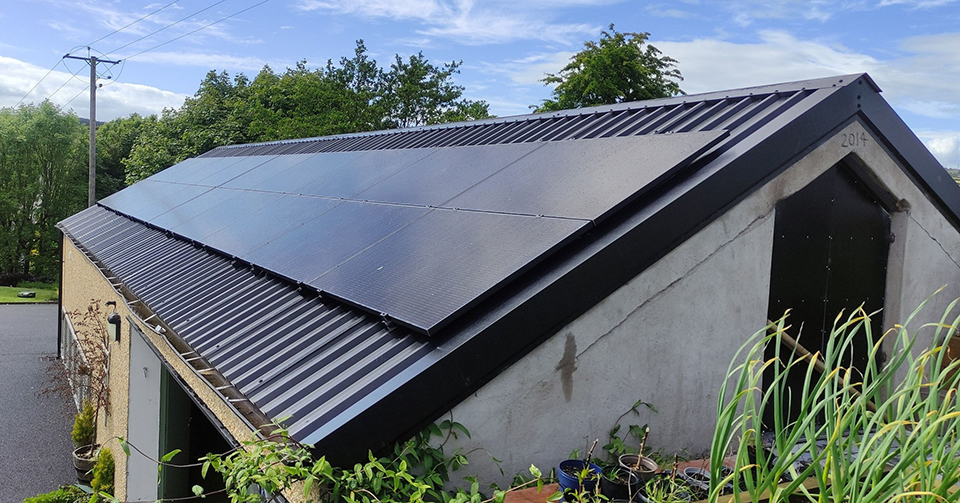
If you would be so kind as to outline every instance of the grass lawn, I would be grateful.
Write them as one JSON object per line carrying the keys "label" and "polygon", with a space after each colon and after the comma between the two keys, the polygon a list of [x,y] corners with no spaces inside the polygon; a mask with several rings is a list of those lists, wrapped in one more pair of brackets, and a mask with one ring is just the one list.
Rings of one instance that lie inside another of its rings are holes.
{"label": "grass lawn", "polygon": [[[52,284],[34,283],[24,283],[16,287],[0,287],[0,303],[32,303],[56,300],[58,296],[56,285]],[[31,291],[36,292],[36,298],[21,298],[16,296],[21,291]]]}

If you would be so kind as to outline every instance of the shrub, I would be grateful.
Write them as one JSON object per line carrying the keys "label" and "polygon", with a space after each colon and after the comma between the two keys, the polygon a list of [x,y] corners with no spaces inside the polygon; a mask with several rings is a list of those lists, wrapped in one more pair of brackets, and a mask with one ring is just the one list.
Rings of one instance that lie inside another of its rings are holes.
{"label": "shrub", "polygon": [[102,448],[99,453],[96,465],[94,466],[92,483],[91,484],[94,494],[90,502],[99,501],[99,493],[113,494],[115,465],[113,456],[109,448]]}
{"label": "shrub", "polygon": [[95,413],[92,404],[85,401],[80,412],[77,414],[72,432],[72,438],[74,443],[77,448],[87,445],[93,444],[95,440]]}
{"label": "shrub", "polygon": [[62,486],[58,489],[51,492],[40,494],[34,497],[26,498],[23,503],[73,503],[81,499],[86,495],[80,489],[74,486]]}

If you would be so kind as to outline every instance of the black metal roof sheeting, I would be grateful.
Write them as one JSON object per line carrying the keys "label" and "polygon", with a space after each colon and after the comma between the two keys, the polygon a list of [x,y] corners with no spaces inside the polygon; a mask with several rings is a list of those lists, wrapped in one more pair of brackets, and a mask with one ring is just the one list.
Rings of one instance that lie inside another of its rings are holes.
{"label": "black metal roof sheeting", "polygon": [[[354,310],[348,319],[371,330],[351,330],[357,338],[342,338],[343,346],[327,345],[311,368],[325,369],[323,376],[337,376],[346,367],[348,378],[330,383],[296,370],[276,369],[262,359],[274,347],[289,347],[288,353],[313,350],[296,338],[284,339],[284,320],[313,320],[309,298],[284,297],[276,291],[293,292],[295,283],[233,269],[232,262],[209,248],[199,249],[170,231],[166,233],[100,208],[90,209],[62,223],[66,232],[84,230],[71,238],[116,262],[122,281],[151,283],[142,293],[161,318],[171,315],[183,330],[209,333],[208,337],[190,336],[239,382],[264,403],[303,408],[296,438],[317,444],[318,450],[333,459],[354,461],[363,459],[368,448],[376,449],[407,437],[426,422],[432,421],[557,331],[651,265],[747,195],[854,120],[863,123],[954,224],[960,228],[960,189],[883,99],[869,76],[863,74],[564,112],[403,130],[220,148],[203,155],[203,159],[267,156],[291,159],[314,152],[346,153],[390,148],[397,152],[448,146],[534,142],[673,132],[727,131],[727,136],[665,182],[618,209],[616,213],[511,281],[447,326],[435,337],[424,341],[398,327],[392,334],[417,356],[389,359],[393,366],[374,364],[394,347],[378,346],[383,353],[362,344],[377,335],[375,318]],[[254,345],[230,348],[229,327],[243,331],[247,323],[261,327],[237,336]],[[207,310],[206,301],[248,289],[264,295],[238,295]],[[197,273],[217,285],[210,291],[190,280]],[[172,274],[182,288],[163,288],[163,274]],[[315,314],[320,319],[337,304],[326,300]],[[173,258],[159,270],[150,266],[169,252]],[[352,349],[365,350],[370,360],[359,359]],[[259,314],[245,318],[248,303]],[[125,248],[144,249],[131,255]],[[282,312],[290,318],[270,318]]]}
{"label": "black metal roof sheeting", "polygon": [[268,417],[290,417],[288,425],[296,438],[306,438],[321,428],[337,424],[336,417],[365,397],[364,390],[380,385],[434,350],[427,340],[399,327],[389,331],[380,320],[344,305],[302,295],[295,285],[234,265],[231,260],[96,205],[61,222],[61,228],[73,240],[81,244],[184,339],[199,354],[212,364]]}
{"label": "black metal roof sheeting", "polygon": [[[267,143],[219,147],[206,153],[201,157],[230,157],[260,155],[284,155],[332,152],[468,146],[633,136],[655,134],[724,130],[740,133],[749,133],[813,93],[819,84],[811,80],[810,87],[789,85],[739,90],[721,94],[716,93],[567,111],[456,124],[298,140],[287,140]],[[732,138],[727,142],[734,143],[737,138]]]}

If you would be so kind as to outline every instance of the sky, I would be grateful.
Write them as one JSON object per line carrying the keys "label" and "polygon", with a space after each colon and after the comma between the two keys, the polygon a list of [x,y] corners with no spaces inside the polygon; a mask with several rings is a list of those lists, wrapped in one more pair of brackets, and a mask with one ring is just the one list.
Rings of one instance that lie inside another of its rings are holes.
{"label": "sky", "polygon": [[363,39],[370,54],[384,67],[398,54],[404,57],[420,52],[433,63],[463,61],[455,82],[465,87],[465,98],[488,101],[491,113],[502,116],[530,113],[530,107],[550,96],[551,89],[540,82],[546,73],[557,73],[586,40],[597,40],[612,22],[618,32],[649,32],[649,43],[676,60],[684,79],[680,87],[689,94],[867,71],[883,90],[886,99],[946,168],[960,168],[960,0],[684,0],[662,1],[588,0],[202,0],[3,0],[0,4],[0,108],[48,99],[87,118],[89,70],[84,61],[60,58],[67,54],[122,61],[117,65],[100,64],[97,120],[107,120],[135,113],[146,115],[181,106],[211,69],[254,77],[266,64],[278,73],[304,59],[311,68],[352,55],[358,39]]}

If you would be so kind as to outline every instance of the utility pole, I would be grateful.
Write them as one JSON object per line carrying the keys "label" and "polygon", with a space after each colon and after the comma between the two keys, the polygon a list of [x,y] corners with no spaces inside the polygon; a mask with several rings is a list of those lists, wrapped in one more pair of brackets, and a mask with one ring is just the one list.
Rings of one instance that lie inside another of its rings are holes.
{"label": "utility pole", "polygon": [[82,57],[68,55],[64,55],[64,59],[75,59],[88,62],[90,66],[90,89],[89,96],[90,100],[89,109],[89,160],[88,183],[88,207],[94,205],[96,201],[96,130],[97,126],[96,119],[96,102],[97,76],[96,68],[98,63],[119,64],[119,60],[115,61],[100,59],[94,56]]}

